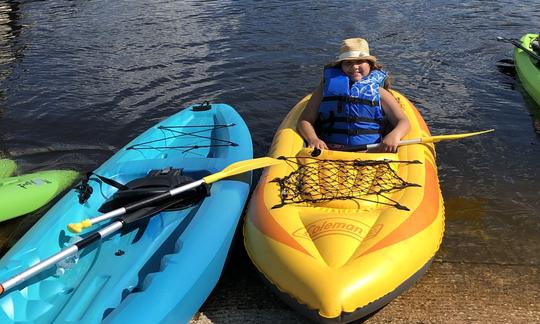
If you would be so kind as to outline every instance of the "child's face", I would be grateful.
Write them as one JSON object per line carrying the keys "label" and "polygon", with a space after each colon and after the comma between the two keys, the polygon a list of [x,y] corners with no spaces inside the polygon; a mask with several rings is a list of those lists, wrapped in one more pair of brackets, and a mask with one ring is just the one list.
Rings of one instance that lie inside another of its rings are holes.
{"label": "child's face", "polygon": [[370,66],[369,61],[365,60],[350,60],[341,62],[341,68],[344,73],[353,81],[358,81],[370,74]]}

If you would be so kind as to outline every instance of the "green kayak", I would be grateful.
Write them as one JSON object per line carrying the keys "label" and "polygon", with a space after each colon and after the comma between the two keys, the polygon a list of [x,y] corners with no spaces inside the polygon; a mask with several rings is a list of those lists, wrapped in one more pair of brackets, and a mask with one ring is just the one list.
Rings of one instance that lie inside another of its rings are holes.
{"label": "green kayak", "polygon": [[27,174],[19,176],[0,178],[0,221],[3,221],[33,212],[46,204],[63,191],[77,178],[78,174],[76,171],[66,170],[51,170]]}
{"label": "green kayak", "polygon": [[518,76],[523,86],[528,93],[535,101],[540,106],[540,63],[532,56],[536,53],[532,49],[531,44],[538,36],[538,34],[526,34],[520,39],[521,45],[534,54],[532,55],[523,49],[516,46],[514,52],[515,63]]}
{"label": "green kayak", "polygon": [[16,167],[16,165],[14,161],[13,160],[5,159],[0,159],[0,178],[3,178],[8,177],[15,171]]}

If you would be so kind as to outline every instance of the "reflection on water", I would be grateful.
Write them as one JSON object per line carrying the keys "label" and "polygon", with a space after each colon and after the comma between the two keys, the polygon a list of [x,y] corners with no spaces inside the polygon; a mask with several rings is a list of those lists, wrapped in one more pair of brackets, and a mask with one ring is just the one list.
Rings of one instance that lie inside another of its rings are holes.
{"label": "reflection on water", "polygon": [[513,81],[508,83],[510,88],[515,89],[522,93],[525,103],[531,115],[533,128],[538,136],[540,136],[540,107],[530,96],[517,80],[518,80],[517,72],[515,67],[515,63],[513,59],[503,59],[498,61],[497,67],[500,72],[508,76],[512,77]]}
{"label": "reflection on water", "polygon": [[[15,59],[21,55],[21,51],[16,44],[15,38],[22,28],[18,23],[18,16],[19,4],[9,1],[2,1],[0,4],[0,84],[4,81],[11,72],[11,65],[15,60]],[[3,86],[0,90],[0,118],[2,118],[5,110],[1,102],[5,97]]]}
{"label": "reflection on water", "polygon": [[19,2],[3,1],[0,4],[0,83],[4,80],[10,72],[10,64],[14,62],[16,58],[20,57],[22,50],[17,45],[15,38],[20,33],[22,26],[18,24],[19,16]]}
{"label": "reflection on water", "polygon": [[445,200],[445,204],[446,212],[445,216],[447,220],[456,221],[470,221],[476,223],[478,223],[482,221],[486,215],[486,209],[488,202],[487,198],[466,197],[462,197],[456,196]]}
{"label": "reflection on water", "polygon": [[540,138],[540,107],[534,100],[525,90],[520,84],[519,89],[523,94],[523,98],[528,109],[530,113],[532,120],[533,127],[538,137],[539,136]]}

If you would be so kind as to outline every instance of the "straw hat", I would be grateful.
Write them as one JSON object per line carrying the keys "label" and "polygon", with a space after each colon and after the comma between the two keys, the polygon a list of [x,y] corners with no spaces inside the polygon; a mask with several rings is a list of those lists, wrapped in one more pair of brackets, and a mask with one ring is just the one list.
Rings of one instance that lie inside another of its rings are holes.
{"label": "straw hat", "polygon": [[343,40],[339,53],[335,61],[331,62],[330,65],[337,65],[343,61],[350,60],[367,60],[375,63],[377,59],[375,56],[370,55],[368,42],[362,38],[351,38]]}

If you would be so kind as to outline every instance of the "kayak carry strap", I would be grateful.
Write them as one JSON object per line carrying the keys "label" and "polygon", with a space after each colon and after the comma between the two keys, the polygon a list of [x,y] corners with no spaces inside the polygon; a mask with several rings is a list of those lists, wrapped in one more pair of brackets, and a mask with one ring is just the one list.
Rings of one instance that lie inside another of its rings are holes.
{"label": "kayak carry strap", "polygon": [[198,105],[194,105],[192,108],[192,111],[197,112],[210,110],[211,108],[211,103],[210,105],[209,101],[204,101],[204,102]]}
{"label": "kayak carry strap", "polygon": [[[271,207],[276,209],[289,204],[310,204],[327,201],[338,200],[359,200],[373,202],[394,207],[401,210],[410,210],[389,197],[384,194],[401,190],[410,187],[419,187],[420,185],[407,182],[399,176],[390,164],[417,164],[422,162],[416,161],[370,160],[329,160],[306,156],[301,157],[281,157],[295,170],[288,175],[270,181],[278,183],[281,203]],[[375,194],[376,200],[367,197]]]}
{"label": "kayak carry strap", "polygon": [[93,188],[88,183],[91,176],[94,175],[103,182],[118,189],[126,189],[127,187],[120,183],[110,178],[102,176],[90,171],[83,176],[81,180],[81,184],[74,188],[79,192],[79,203],[82,204],[86,203],[88,199],[89,199],[93,192]]}

